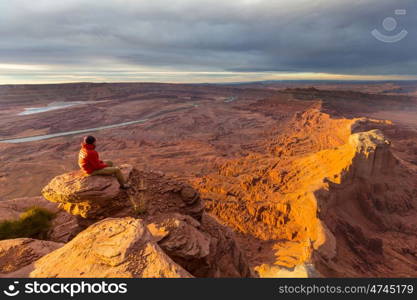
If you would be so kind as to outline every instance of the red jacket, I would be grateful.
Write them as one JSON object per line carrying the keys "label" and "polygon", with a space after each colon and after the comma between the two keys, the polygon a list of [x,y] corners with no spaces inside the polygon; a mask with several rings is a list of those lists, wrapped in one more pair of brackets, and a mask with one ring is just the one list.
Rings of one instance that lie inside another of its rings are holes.
{"label": "red jacket", "polygon": [[95,149],[95,145],[89,144],[82,144],[82,147],[79,153],[79,156],[78,163],[80,167],[85,173],[90,174],[96,170],[99,170],[108,167],[103,161],[99,160],[99,156],[98,152],[93,149]]}

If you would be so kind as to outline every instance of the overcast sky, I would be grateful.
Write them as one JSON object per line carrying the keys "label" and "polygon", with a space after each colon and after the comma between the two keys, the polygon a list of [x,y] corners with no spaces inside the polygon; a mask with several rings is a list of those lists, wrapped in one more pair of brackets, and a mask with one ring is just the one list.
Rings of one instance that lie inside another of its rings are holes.
{"label": "overcast sky", "polygon": [[[324,79],[339,78],[356,79],[417,78],[417,0],[234,0],[229,1],[209,0],[64,0],[0,0],[0,84],[90,81],[154,81],[177,82],[210,82],[277,79]],[[375,29],[387,36],[396,36],[406,29],[409,35],[395,43],[386,43],[374,38],[370,32]],[[395,9],[406,9],[407,15],[395,15]],[[391,17],[385,24],[392,28],[382,26],[387,17]],[[392,17],[397,21],[397,27],[393,27]]]}

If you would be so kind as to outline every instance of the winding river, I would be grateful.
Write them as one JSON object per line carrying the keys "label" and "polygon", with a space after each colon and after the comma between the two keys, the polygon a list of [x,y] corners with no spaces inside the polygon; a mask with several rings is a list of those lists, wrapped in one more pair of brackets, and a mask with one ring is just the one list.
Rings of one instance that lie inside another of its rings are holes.
{"label": "winding river", "polygon": [[[144,123],[152,119],[167,113],[169,113],[192,108],[196,108],[200,105],[192,103],[190,105],[169,110],[165,110],[149,115],[145,118],[137,120],[119,123],[108,125],[85,129],[55,133],[42,135],[38,135],[18,138],[0,140],[0,143],[15,143],[13,144],[44,140],[58,137],[74,135],[84,133],[93,132],[101,130],[121,127],[136,124]],[[73,102],[69,105],[59,105],[48,106],[41,108],[29,108],[24,112],[19,115],[23,115],[39,113],[55,109],[65,108],[74,105],[79,104],[77,103]],[[223,102],[228,103],[235,101],[238,98],[233,96],[228,98]]]}
{"label": "winding river", "polygon": [[150,119],[143,119],[139,120],[109,125],[92,128],[79,130],[70,131],[58,133],[42,135],[32,136],[13,139],[0,140],[0,143],[22,143],[27,142],[38,141],[53,138],[65,136],[74,135],[82,133],[92,132],[101,130],[106,129],[115,128],[130,125],[132,124],[143,123],[149,120]]}

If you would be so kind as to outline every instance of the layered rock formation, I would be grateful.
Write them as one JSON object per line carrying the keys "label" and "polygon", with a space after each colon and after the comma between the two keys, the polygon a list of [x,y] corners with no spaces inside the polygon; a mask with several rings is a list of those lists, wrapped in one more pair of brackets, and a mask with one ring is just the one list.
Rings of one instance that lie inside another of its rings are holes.
{"label": "layered rock formation", "polygon": [[255,276],[250,269],[246,259],[237,245],[232,232],[225,227],[219,224],[212,218],[204,213],[201,223],[188,216],[174,213],[175,214],[161,215],[148,219],[148,227],[160,247],[176,262],[185,268],[196,277],[250,277]]}
{"label": "layered rock formation", "polygon": [[[200,190],[206,201],[206,208],[224,223],[241,233],[241,242],[249,257],[254,257],[252,264],[261,276],[278,277],[288,268],[305,268],[305,275],[321,276],[315,271],[305,266],[311,264],[323,275],[338,276],[401,276],[417,266],[417,259],[398,260],[398,264],[389,268],[388,260],[398,256],[391,246],[397,243],[415,254],[413,246],[415,228],[416,200],[413,195],[417,191],[416,172],[407,167],[392,155],[389,143],[380,131],[374,130],[352,134],[352,127],[358,132],[358,123],[371,123],[365,120],[333,119],[317,110],[310,110],[296,116],[288,131],[267,146],[271,154],[256,154],[230,162],[222,166],[217,174],[210,175],[195,183],[195,187]],[[386,246],[381,230],[389,230],[393,233],[385,233],[390,246]],[[394,232],[402,232],[393,239]]]}
{"label": "layered rock formation", "polygon": [[[355,150],[351,164],[342,172],[340,182],[327,181],[327,185],[315,192],[319,207],[319,217],[327,228],[331,229],[328,233],[328,240],[336,240],[331,256],[320,248],[314,254],[313,260],[317,268],[325,275],[342,277],[349,276],[370,276],[403,277],[414,276],[417,265],[417,240],[415,233],[417,229],[416,194],[417,190],[416,169],[396,158],[390,150],[390,143],[377,129],[368,132],[353,134],[349,140],[349,145]],[[326,240],[322,247],[329,247]]]}

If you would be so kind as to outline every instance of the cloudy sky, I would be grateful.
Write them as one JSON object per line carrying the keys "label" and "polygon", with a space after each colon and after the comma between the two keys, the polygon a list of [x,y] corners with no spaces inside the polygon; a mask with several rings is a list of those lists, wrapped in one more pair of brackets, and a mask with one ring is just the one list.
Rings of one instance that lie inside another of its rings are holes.
{"label": "cloudy sky", "polygon": [[[417,79],[417,0],[236,0],[230,1],[208,0],[78,0],[0,0],[0,84],[92,81],[97,82],[140,81],[187,82],[214,82],[279,79]],[[384,39],[399,36],[406,30],[408,34],[400,41],[393,43],[381,42],[370,33],[376,28]]]}

